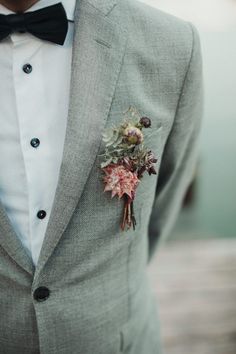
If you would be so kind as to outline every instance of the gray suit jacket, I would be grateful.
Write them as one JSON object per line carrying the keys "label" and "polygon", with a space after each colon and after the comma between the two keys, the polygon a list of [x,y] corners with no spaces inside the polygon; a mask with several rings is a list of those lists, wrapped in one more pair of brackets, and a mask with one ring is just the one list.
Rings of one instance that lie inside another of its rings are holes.
{"label": "gray suit jacket", "polygon": [[[157,247],[157,241],[166,237],[174,223],[186,188],[191,180],[196,162],[198,135],[202,112],[202,72],[201,53],[198,34],[192,25],[134,0],[79,0],[76,7],[70,104],[63,158],[52,212],[36,270],[16,235],[2,206],[0,208],[0,354],[116,354],[120,353],[137,354],[159,354],[161,350],[158,326],[158,316],[153,294],[147,278],[146,268]],[[121,231],[120,226],[123,208],[123,201],[104,191],[100,168],[101,159],[98,155],[104,152],[102,133],[105,127],[120,123],[123,118],[122,114],[130,105],[135,106],[142,114],[151,118],[154,133],[150,139],[149,146],[158,158],[158,174],[149,176],[146,172],[137,190],[134,206],[137,222],[136,230]],[[41,302],[34,298],[35,290],[42,285],[50,290],[50,297]]]}

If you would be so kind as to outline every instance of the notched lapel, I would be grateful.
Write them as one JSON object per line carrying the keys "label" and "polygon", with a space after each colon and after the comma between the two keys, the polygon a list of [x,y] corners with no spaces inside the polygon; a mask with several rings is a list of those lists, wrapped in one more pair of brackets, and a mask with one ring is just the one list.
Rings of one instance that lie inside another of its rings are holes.
{"label": "notched lapel", "polygon": [[[102,138],[102,134],[109,112],[125,50],[127,35],[126,31],[116,23],[112,22],[104,15],[110,10],[111,4],[114,8],[114,0],[107,7],[103,6],[103,12],[86,1],[81,1],[76,10],[75,25],[75,31],[73,51],[71,85],[69,111],[63,156],[60,170],[59,179],[54,200],[53,206],[35,274],[35,280],[59,241],[71,218],[80,198],[99,149]],[[102,1],[108,5],[110,1]]]}

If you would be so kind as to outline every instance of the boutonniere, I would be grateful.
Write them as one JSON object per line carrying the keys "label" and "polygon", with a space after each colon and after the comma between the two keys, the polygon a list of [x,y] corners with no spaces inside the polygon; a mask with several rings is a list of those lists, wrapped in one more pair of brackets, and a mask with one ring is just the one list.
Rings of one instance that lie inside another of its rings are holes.
{"label": "boutonniere", "polygon": [[120,198],[124,198],[124,208],[121,226],[122,232],[127,224],[128,229],[133,225],[133,229],[135,229],[136,221],[134,213],[134,202],[136,191],[145,171],[147,171],[149,175],[156,173],[153,163],[158,162],[152,151],[145,146],[145,138],[150,136],[147,131],[151,128],[151,119],[147,117],[142,117],[135,107],[131,107],[124,113],[124,121],[118,126],[113,125],[102,134],[102,139],[105,143],[105,153],[98,156],[103,156],[103,162],[99,165],[104,174],[102,178],[105,185],[104,192],[111,191],[111,199],[116,195]]}

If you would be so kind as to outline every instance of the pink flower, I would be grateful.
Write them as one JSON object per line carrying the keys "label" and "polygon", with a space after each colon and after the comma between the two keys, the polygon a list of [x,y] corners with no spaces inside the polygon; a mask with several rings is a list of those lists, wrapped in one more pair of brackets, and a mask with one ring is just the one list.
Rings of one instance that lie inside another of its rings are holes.
{"label": "pink flower", "polygon": [[137,174],[126,169],[125,169],[123,165],[115,164],[111,164],[102,169],[105,173],[106,174],[103,178],[106,185],[105,186],[104,192],[107,191],[112,191],[112,198],[117,194],[120,199],[124,195],[122,194],[127,194],[132,200],[134,199],[135,191],[140,180],[138,179]]}

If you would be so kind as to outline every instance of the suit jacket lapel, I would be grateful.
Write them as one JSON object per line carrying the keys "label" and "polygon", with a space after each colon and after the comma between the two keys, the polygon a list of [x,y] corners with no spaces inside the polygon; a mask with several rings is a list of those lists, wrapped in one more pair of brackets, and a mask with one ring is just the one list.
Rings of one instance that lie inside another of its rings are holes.
{"label": "suit jacket lapel", "polygon": [[84,0],[77,3],[75,18],[75,31],[73,51],[70,102],[63,156],[55,198],[35,274],[35,279],[52,253],[68,224],[83,191],[87,179],[96,157],[101,142],[102,134],[108,115],[125,49],[127,37],[126,31],[117,24],[110,21],[106,15],[115,4],[115,0],[89,1]]}
{"label": "suit jacket lapel", "polygon": [[8,254],[11,257],[25,270],[33,276],[35,268],[31,258],[28,254],[25,249],[14,230],[3,205],[0,202],[0,244]]}
{"label": "suit jacket lapel", "polygon": [[107,119],[116,83],[125,49],[127,37],[126,31],[117,24],[110,21],[106,16],[116,4],[117,0],[81,0],[77,2],[75,13],[75,31],[73,48],[70,102],[67,127],[63,154],[58,183],[54,200],[53,206],[36,270],[31,258],[26,251],[13,228],[3,205],[0,202],[0,244],[15,262],[36,279],[48,259],[56,246],[66,227],[81,196],[101,142],[101,134]]}

